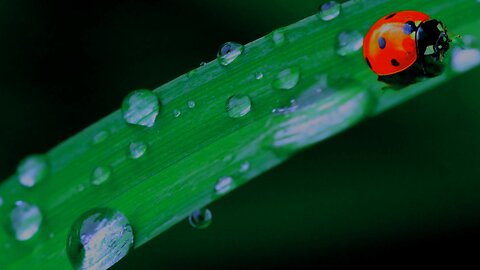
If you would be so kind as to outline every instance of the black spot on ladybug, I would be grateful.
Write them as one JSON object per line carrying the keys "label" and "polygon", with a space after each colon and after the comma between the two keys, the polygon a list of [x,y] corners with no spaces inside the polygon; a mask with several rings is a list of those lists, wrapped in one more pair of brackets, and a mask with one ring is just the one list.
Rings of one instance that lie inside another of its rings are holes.
{"label": "black spot on ladybug", "polygon": [[393,59],[392,58],[391,63],[393,66],[397,67],[401,64],[395,59]]}
{"label": "black spot on ladybug", "polygon": [[380,37],[378,41],[380,49],[384,49],[386,46],[386,42],[385,38],[381,37]]}
{"label": "black spot on ladybug", "polygon": [[409,35],[415,31],[416,31],[416,26],[414,22],[413,21],[409,21],[405,23],[403,27],[403,30],[406,35]]}
{"label": "black spot on ladybug", "polygon": [[392,13],[387,16],[384,18],[387,20],[395,16],[397,13]]}
{"label": "black spot on ladybug", "polygon": [[368,58],[369,57],[365,58],[366,61],[368,66],[372,69],[371,63],[370,62]]}

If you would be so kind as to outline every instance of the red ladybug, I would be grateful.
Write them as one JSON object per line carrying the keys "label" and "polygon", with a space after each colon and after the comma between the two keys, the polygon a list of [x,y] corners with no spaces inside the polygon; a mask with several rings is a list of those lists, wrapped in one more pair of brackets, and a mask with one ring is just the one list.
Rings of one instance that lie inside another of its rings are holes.
{"label": "red ladybug", "polygon": [[403,86],[413,83],[424,77],[433,77],[439,75],[443,70],[443,61],[445,53],[448,51],[450,41],[446,28],[442,22],[435,19],[430,19],[430,15],[417,11],[402,11],[392,13],[378,20],[371,28],[366,35],[364,41],[364,57],[369,67],[379,76],[379,80],[392,85]]}

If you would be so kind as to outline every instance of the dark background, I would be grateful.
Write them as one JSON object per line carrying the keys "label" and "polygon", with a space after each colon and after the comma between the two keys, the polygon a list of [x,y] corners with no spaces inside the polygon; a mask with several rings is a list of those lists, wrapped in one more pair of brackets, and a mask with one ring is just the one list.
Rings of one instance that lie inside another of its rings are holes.
{"label": "dark background", "polygon": [[[480,187],[479,178],[480,98],[477,68],[456,80],[299,154],[285,164],[274,169],[212,205],[214,219],[211,227],[203,231],[193,230],[185,221],[137,250],[115,268],[122,269],[246,268],[250,269],[372,267],[377,268],[458,266],[478,263],[480,232]],[[27,154],[47,151],[53,146],[118,108],[123,97],[134,88],[154,88],[196,67],[202,62],[214,59],[218,45],[230,40],[245,43],[315,13],[320,1],[267,0],[263,1],[188,0],[180,1],[79,1],[3,0],[0,5],[0,178],[4,179],[14,172],[17,162]]]}

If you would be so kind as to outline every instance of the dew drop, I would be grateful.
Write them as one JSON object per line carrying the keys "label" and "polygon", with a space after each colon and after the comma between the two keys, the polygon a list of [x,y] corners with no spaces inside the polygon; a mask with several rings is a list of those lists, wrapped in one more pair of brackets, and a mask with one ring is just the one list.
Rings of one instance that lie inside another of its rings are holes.
{"label": "dew drop", "polygon": [[50,168],[47,156],[45,155],[38,154],[29,156],[20,162],[17,168],[17,173],[20,184],[26,187],[32,187],[42,181],[48,176]]}
{"label": "dew drop", "polygon": [[228,42],[224,44],[223,44],[220,48],[217,55],[217,59],[222,66],[227,66],[233,62],[242,54],[244,50],[244,46],[238,43],[234,42]]}
{"label": "dew drop", "polygon": [[272,88],[279,90],[288,90],[294,88],[298,83],[300,79],[300,69],[297,67],[291,67],[293,68],[288,68],[281,71],[276,77],[272,84]]}
{"label": "dew drop", "polygon": [[341,32],[338,37],[337,52],[339,55],[344,56],[350,55],[358,51],[362,48],[363,44],[363,36],[360,32],[356,31],[352,31],[350,32]]}
{"label": "dew drop", "polygon": [[11,225],[16,239],[20,241],[25,241],[31,239],[38,231],[41,225],[43,217],[38,206],[22,201],[17,201],[14,209],[10,212]]}
{"label": "dew drop", "polygon": [[473,48],[469,48],[463,49],[459,48],[455,48],[453,51],[452,64],[452,68],[455,72],[462,73],[470,70],[474,68],[480,64],[480,50]]}
{"label": "dew drop", "polygon": [[229,176],[225,176],[225,177],[220,178],[217,182],[215,186],[215,191],[217,195],[223,195],[227,193],[231,190],[233,189],[234,185],[233,178]]}
{"label": "dew drop", "polygon": [[81,215],[72,225],[67,240],[67,254],[74,269],[94,269],[103,270],[109,268],[126,256],[133,247],[134,243],[134,237],[132,228],[127,218],[120,212],[116,210],[108,208],[97,208],[88,211]]}
{"label": "dew drop", "polygon": [[326,3],[325,3],[319,7],[319,11],[318,16],[324,21],[330,21],[338,17],[341,11],[341,5],[338,3],[334,1],[330,1]]}
{"label": "dew drop", "polygon": [[85,190],[85,186],[82,184],[81,184],[77,186],[77,191],[79,192],[83,192]]}
{"label": "dew drop", "polygon": [[274,31],[273,31],[270,36],[275,46],[279,47],[285,44],[287,39],[286,38],[285,30],[283,29],[278,29]]}
{"label": "dew drop", "polygon": [[246,162],[242,163],[240,167],[240,172],[245,172],[249,170],[250,168],[250,164],[247,160]]}
{"label": "dew drop", "polygon": [[177,118],[181,116],[181,111],[176,109],[173,111],[173,114],[176,119]]}
{"label": "dew drop", "polygon": [[148,147],[147,146],[144,142],[132,142],[129,147],[130,151],[130,157],[133,159],[138,159],[142,157],[145,153],[146,152]]}
{"label": "dew drop", "polygon": [[201,62],[200,65],[200,67],[206,66],[208,64],[205,62]]}
{"label": "dew drop", "polygon": [[109,136],[109,135],[108,131],[104,131],[106,130],[98,132],[94,137],[93,140],[94,145],[95,144],[99,144],[107,140]]}
{"label": "dew drop", "polygon": [[264,74],[260,72],[259,72],[255,74],[255,78],[256,80],[260,80],[264,78]]}
{"label": "dew drop", "polygon": [[102,184],[109,180],[109,179],[111,175],[111,168],[108,166],[100,166],[96,168],[95,168],[92,174],[92,178],[91,180],[92,184],[97,186]]}
{"label": "dew drop", "polygon": [[124,100],[122,105],[122,109],[123,117],[127,123],[135,125],[150,127],[154,125],[156,118],[159,112],[160,108],[159,102],[157,96],[151,91],[141,89],[143,90],[137,90],[133,92],[126,96]]}
{"label": "dew drop", "polygon": [[2,207],[4,203],[4,200],[2,196],[0,196],[0,207]]}
{"label": "dew drop", "polygon": [[195,108],[196,106],[196,102],[192,100],[190,101],[188,101],[187,106],[191,109]]}
{"label": "dew drop", "polygon": [[251,110],[251,101],[249,97],[245,95],[234,95],[227,100],[226,109],[230,118],[240,118],[248,114]]}
{"label": "dew drop", "polygon": [[199,210],[195,210],[189,217],[189,222],[192,227],[196,229],[205,229],[211,224],[212,220],[212,214],[210,210],[208,209],[203,209]]}

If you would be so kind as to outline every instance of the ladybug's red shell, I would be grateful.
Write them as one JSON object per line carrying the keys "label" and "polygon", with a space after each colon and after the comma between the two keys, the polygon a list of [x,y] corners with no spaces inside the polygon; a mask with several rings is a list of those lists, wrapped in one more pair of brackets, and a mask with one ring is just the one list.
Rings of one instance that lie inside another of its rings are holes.
{"label": "ladybug's red shell", "polygon": [[416,11],[402,11],[400,12],[392,13],[382,18],[373,25],[365,37],[364,42],[364,55],[365,59],[371,68],[377,75],[384,76],[391,75],[403,71],[413,65],[417,59],[416,30],[421,23],[429,20],[429,16],[424,13]]}

